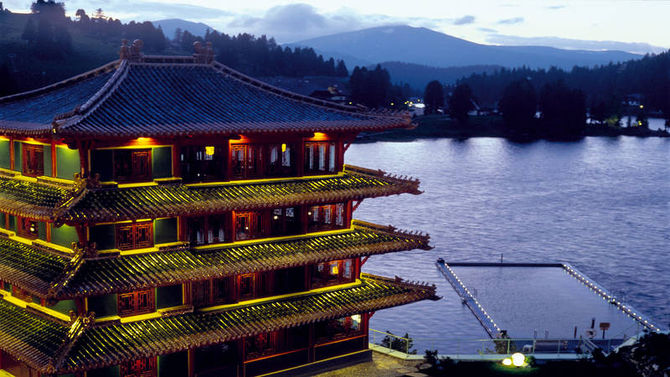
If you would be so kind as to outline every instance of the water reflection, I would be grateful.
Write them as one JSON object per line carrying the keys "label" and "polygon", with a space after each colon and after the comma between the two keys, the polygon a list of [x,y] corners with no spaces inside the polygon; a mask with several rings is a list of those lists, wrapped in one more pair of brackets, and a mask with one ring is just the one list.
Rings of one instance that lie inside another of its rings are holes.
{"label": "water reflection", "polygon": [[432,264],[440,255],[448,261],[497,261],[503,252],[506,261],[527,262],[564,261],[570,263],[611,291],[624,291],[632,304],[665,328],[670,321],[670,273],[669,241],[670,225],[670,141],[665,139],[620,137],[616,138],[587,138],[580,142],[564,143],[541,141],[523,144],[492,138],[424,140],[408,143],[381,143],[354,145],[346,152],[347,163],[420,178],[425,193],[419,196],[406,195],[365,200],[356,213],[355,218],[430,232],[435,249],[429,252],[417,251],[372,257],[364,267],[367,272],[435,283],[444,300],[409,305],[376,313],[372,321],[372,328],[402,332],[409,331],[412,337],[486,337],[485,333]]}

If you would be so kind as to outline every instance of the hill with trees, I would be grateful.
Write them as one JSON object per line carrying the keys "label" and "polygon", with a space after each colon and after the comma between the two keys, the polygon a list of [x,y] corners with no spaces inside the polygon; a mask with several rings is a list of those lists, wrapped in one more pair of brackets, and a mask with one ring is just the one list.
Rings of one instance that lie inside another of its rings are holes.
{"label": "hill with trees", "polygon": [[41,87],[87,71],[118,58],[119,47],[122,39],[141,39],[144,43],[143,51],[148,54],[187,55],[192,53],[194,41],[211,42],[219,61],[252,76],[268,76],[279,75],[297,77],[316,75],[348,77],[348,70],[343,61],[325,59],[310,48],[288,48],[277,45],[273,39],[245,34],[230,36],[224,33],[208,32],[203,36],[195,36],[187,31],[175,30],[175,40],[166,39],[160,26],[155,27],[151,22],[130,22],[125,24],[116,19],[106,17],[102,9],[97,9],[90,15],[83,9],[77,9],[75,20],[65,16],[65,3],[49,0],[38,0],[33,3],[29,14],[12,13],[8,10],[0,11],[0,88],[0,96]]}

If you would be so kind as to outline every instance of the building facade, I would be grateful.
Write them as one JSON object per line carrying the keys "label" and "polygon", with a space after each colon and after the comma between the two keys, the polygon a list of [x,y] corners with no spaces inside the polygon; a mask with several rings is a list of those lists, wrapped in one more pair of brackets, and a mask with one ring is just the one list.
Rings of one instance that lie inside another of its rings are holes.
{"label": "building facade", "polygon": [[372,255],[415,249],[430,249],[428,236],[352,219],[356,209],[363,199],[407,193],[419,194],[419,181],[343,164],[345,151],[359,132],[410,126],[407,116],[396,113],[374,113],[290,93],[250,78],[213,60],[211,50],[198,47],[192,57],[142,56],[139,43],[121,48],[121,59],[87,73],[37,90],[0,99],[0,369],[15,376],[112,376],[116,377],[189,376],[251,376],[272,373],[294,374],[368,359],[368,322],[374,311],[435,297],[435,287],[360,273],[362,265]]}

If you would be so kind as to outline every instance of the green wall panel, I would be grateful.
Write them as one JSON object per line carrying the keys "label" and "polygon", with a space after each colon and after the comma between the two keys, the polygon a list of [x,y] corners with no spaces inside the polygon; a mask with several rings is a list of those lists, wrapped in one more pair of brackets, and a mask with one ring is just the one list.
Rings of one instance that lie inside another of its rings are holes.
{"label": "green wall panel", "polygon": [[115,366],[111,367],[92,370],[87,372],[86,375],[88,377],[119,377],[120,375],[120,370],[118,366]]}
{"label": "green wall panel", "polygon": [[18,142],[14,142],[14,147],[15,159],[14,170],[18,171],[22,171],[22,143]]}
{"label": "green wall panel", "polygon": [[166,178],[172,176],[171,167],[172,169],[172,151],[171,147],[153,147],[152,150],[152,174],[153,178]]}
{"label": "green wall panel", "polygon": [[11,164],[10,147],[10,141],[8,140],[0,140],[0,166],[1,168],[10,169]]}
{"label": "green wall panel", "polygon": [[46,232],[47,226],[48,225],[44,222],[39,222],[37,223],[38,227],[38,238],[42,240],[46,241],[47,237],[46,236],[47,230]]}
{"label": "green wall panel", "polygon": [[52,162],[51,147],[45,145],[43,149],[43,160],[44,176],[51,177],[52,175]]}
{"label": "green wall panel", "polygon": [[72,242],[79,242],[78,236],[75,228],[67,225],[63,225],[59,227],[52,226],[51,237],[51,242],[65,247],[71,247]]}
{"label": "green wall panel", "polygon": [[71,310],[76,312],[76,306],[74,300],[60,300],[62,301],[58,301],[55,305],[51,306],[49,306],[49,308],[58,312],[68,315]]}
{"label": "green wall panel", "polygon": [[115,235],[115,226],[111,224],[107,225],[101,225],[93,226],[90,233],[91,241],[96,242],[96,246],[97,250],[101,250],[112,249],[116,248]]}
{"label": "green wall panel", "polygon": [[60,178],[72,180],[74,179],[74,174],[79,173],[80,169],[80,160],[79,151],[75,149],[70,149],[64,146],[57,146],[56,150],[57,158],[57,177]]}
{"label": "green wall panel", "polygon": [[92,176],[96,173],[100,174],[100,181],[109,181],[113,180],[113,150],[95,150],[91,152],[91,165]]}
{"label": "green wall panel", "polygon": [[9,225],[7,229],[16,232],[17,230],[17,220],[15,216],[11,215],[9,217]]}
{"label": "green wall panel", "polygon": [[0,213],[0,226],[1,228],[6,229],[7,224],[6,223],[6,218],[5,213]]}
{"label": "green wall panel", "polygon": [[158,309],[182,305],[182,285],[172,285],[174,286],[158,287],[156,294],[157,298],[156,303]]}
{"label": "green wall panel", "polygon": [[102,317],[116,315],[118,314],[117,299],[117,294],[110,294],[112,295],[97,296],[88,298],[88,310],[96,313],[96,318],[100,318]]}
{"label": "green wall panel", "polygon": [[159,219],[154,221],[154,243],[157,244],[165,243],[174,242],[178,241],[177,228],[177,218],[170,218],[166,219]]}
{"label": "green wall panel", "polygon": [[179,352],[158,357],[158,377],[181,377],[188,376],[188,359],[187,352]]}

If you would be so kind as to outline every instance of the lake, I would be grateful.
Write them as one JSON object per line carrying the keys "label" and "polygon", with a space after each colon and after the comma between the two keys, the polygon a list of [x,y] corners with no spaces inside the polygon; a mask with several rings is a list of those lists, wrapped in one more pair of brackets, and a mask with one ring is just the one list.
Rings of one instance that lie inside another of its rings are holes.
{"label": "lake", "polygon": [[371,257],[364,267],[364,272],[437,284],[441,300],[421,302],[376,312],[370,328],[408,334],[419,341],[417,347],[420,354],[428,346],[437,347],[446,338],[487,338],[485,332],[433,264],[441,256],[447,261],[496,262],[503,253],[505,262],[568,262],[594,280],[647,315],[659,326],[667,329],[670,319],[670,140],[657,138],[602,138],[590,137],[577,142],[551,142],[515,143],[496,138],[448,139],[424,140],[404,143],[384,142],[352,145],[346,155],[346,163],[420,178],[424,193],[365,200],[355,213],[355,218],[430,233],[434,250],[402,252]]}

